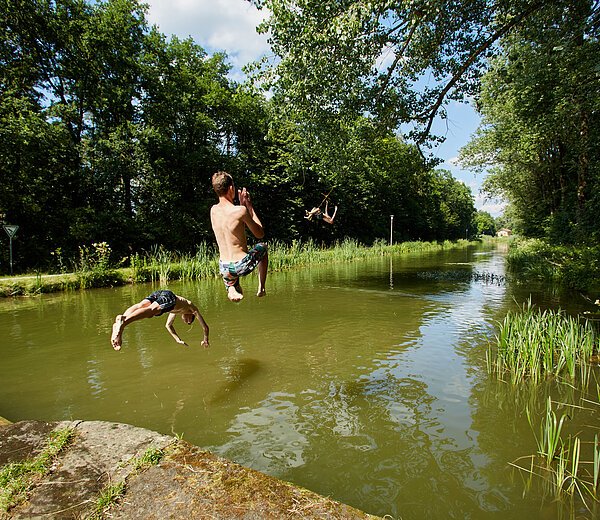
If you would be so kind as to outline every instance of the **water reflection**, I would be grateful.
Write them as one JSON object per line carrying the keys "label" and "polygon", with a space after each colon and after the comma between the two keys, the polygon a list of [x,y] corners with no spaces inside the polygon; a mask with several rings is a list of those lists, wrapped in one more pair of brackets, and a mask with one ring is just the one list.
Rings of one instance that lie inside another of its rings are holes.
{"label": "water reflection", "polygon": [[231,440],[213,448],[217,452],[224,456],[234,460],[244,460],[246,464],[256,469],[275,475],[281,474],[291,468],[298,467],[305,464],[303,453],[309,442],[307,438],[301,431],[302,427],[298,420],[299,407],[295,402],[294,394],[276,393],[270,393],[261,403],[260,407],[252,409],[243,409],[236,416],[227,430]]}

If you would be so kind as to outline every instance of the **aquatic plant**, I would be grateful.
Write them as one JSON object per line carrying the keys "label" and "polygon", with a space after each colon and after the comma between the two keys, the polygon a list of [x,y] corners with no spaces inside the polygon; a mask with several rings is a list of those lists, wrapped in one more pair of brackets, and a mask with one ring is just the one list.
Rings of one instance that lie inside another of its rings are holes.
{"label": "aquatic plant", "polygon": [[[551,398],[548,397],[545,416],[540,426],[540,433],[539,437],[534,434],[538,447],[538,454],[542,456],[548,466],[553,461],[562,443],[561,436],[562,427],[566,416],[564,415],[558,419],[551,406]],[[527,407],[526,412],[529,423],[534,431],[534,427],[529,409]]]}
{"label": "aquatic plant", "polygon": [[488,371],[501,379],[507,378],[514,384],[528,378],[536,383],[548,377],[567,378],[572,381],[578,376],[582,384],[587,384],[590,372],[589,360],[599,347],[594,330],[588,322],[583,322],[560,311],[547,310],[543,311],[533,309],[530,299],[523,307],[522,312],[509,312],[500,326],[496,339],[496,345],[490,345],[487,357]]}
{"label": "aquatic plant", "polygon": [[[553,499],[569,510],[574,510],[576,504],[575,500],[593,515],[598,499],[597,495],[600,476],[600,448],[597,434],[595,434],[593,443],[586,443],[580,439],[586,432],[580,432],[576,435],[568,435],[565,441],[562,436],[565,431],[566,422],[568,415],[562,414],[559,418],[552,409],[552,402],[549,397],[546,404],[546,411],[539,427],[539,435],[535,434],[536,428],[534,424],[533,415],[527,409],[527,416],[538,446],[538,453],[529,457],[523,457],[510,464],[531,477],[526,486],[526,490],[530,491],[533,477],[538,477],[545,494],[551,495]],[[591,460],[585,460],[582,454],[584,444],[591,447]],[[530,463],[525,467],[518,462],[524,459],[529,459]],[[586,518],[581,509],[578,518]]]}

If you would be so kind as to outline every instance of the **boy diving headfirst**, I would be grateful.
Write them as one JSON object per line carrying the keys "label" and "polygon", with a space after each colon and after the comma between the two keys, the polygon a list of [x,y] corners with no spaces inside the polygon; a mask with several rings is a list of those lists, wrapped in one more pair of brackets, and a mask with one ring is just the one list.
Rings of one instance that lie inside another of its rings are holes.
{"label": "boy diving headfirst", "polygon": [[226,287],[228,298],[232,301],[240,301],[243,297],[243,292],[238,277],[248,275],[258,266],[258,274],[259,278],[257,296],[261,297],[266,294],[265,284],[267,275],[268,263],[267,244],[260,242],[256,244],[248,251],[246,235],[246,227],[258,240],[264,237],[264,228],[252,204],[249,192],[244,188],[238,191],[240,205],[234,204],[236,189],[232,176],[228,172],[220,171],[212,175],[212,186],[219,199],[218,203],[212,206],[210,214],[212,226],[219,249],[219,270]]}
{"label": "boy diving headfirst", "polygon": [[209,347],[209,328],[196,306],[189,300],[175,294],[169,290],[157,290],[138,303],[131,306],[122,313],[116,316],[112,329],[111,344],[115,350],[121,350],[123,329],[131,323],[142,319],[169,313],[165,326],[170,334],[177,343],[188,346],[178,335],[174,327],[174,321],[177,314],[181,315],[182,320],[189,325],[197,318],[203,328],[204,336],[201,345],[205,347]]}

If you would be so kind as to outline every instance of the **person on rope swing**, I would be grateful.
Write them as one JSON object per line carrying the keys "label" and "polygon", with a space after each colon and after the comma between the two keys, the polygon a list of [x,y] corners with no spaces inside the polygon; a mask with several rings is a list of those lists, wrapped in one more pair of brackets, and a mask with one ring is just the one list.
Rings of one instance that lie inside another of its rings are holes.
{"label": "person on rope swing", "polygon": [[304,218],[308,219],[310,222],[314,219],[321,220],[329,224],[333,224],[335,216],[337,212],[337,206],[335,206],[334,213],[330,216],[328,213],[328,203],[329,202],[325,201],[325,209],[324,213],[319,207],[313,207],[310,211],[306,210],[305,211],[306,214]]}
{"label": "person on rope swing", "polygon": [[188,344],[179,337],[173,325],[176,315],[181,315],[182,320],[190,326],[196,317],[203,327],[204,335],[201,345],[209,348],[209,328],[196,306],[189,300],[175,294],[169,290],[157,290],[138,303],[131,306],[122,313],[116,316],[112,329],[111,344],[116,351],[120,350],[122,345],[122,336],[124,328],[131,323],[143,319],[161,315],[165,313],[169,313],[165,326],[169,333],[178,344],[188,346]]}
{"label": "person on rope swing", "polygon": [[218,171],[212,175],[212,186],[219,199],[218,203],[212,206],[210,213],[212,227],[215,235],[219,250],[219,270],[224,282],[229,300],[234,301],[240,301],[243,297],[243,292],[238,279],[249,274],[258,267],[258,284],[257,297],[266,296],[266,282],[268,266],[268,251],[267,244],[263,242],[258,242],[249,250],[247,245],[246,228],[259,240],[263,238],[265,234],[263,226],[253,206],[248,190],[244,188],[237,191],[239,198],[239,205],[235,205],[236,188],[232,177],[228,172]]}

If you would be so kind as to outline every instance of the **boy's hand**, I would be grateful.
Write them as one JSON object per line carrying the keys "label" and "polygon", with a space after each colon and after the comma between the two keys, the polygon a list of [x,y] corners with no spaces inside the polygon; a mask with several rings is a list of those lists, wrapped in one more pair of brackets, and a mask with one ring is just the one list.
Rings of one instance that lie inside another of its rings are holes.
{"label": "boy's hand", "polygon": [[209,348],[209,343],[208,339],[204,339],[203,341],[202,339],[201,346],[203,346],[205,348]]}
{"label": "boy's hand", "polygon": [[177,343],[182,345],[189,346],[186,342],[181,339],[177,339],[176,341]]}
{"label": "boy's hand", "polygon": [[239,195],[240,205],[246,206],[246,207],[251,209],[252,205],[249,193],[245,187],[240,190],[239,191]]}

